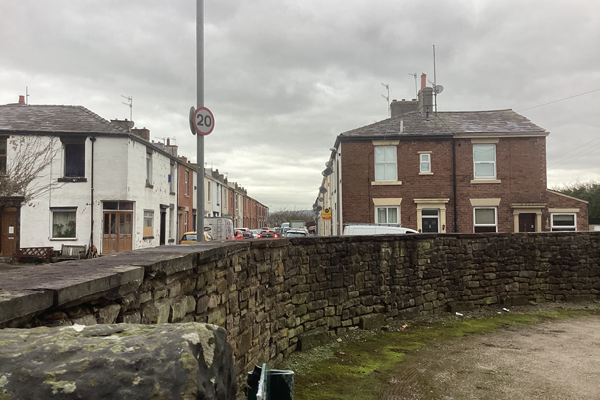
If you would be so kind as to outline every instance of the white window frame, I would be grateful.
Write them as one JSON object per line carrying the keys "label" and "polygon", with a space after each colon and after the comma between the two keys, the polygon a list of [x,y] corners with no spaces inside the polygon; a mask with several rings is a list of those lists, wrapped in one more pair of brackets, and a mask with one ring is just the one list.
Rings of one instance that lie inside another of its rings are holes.
{"label": "white window frame", "polygon": [[[375,223],[379,224],[392,225],[400,225],[400,207],[398,206],[387,206],[384,205],[380,206],[376,206],[375,209]],[[396,211],[397,222],[388,222],[389,220],[389,211],[391,209],[395,209]],[[379,210],[381,209],[386,209],[386,220],[385,222],[379,221]]]}
{"label": "white window frame", "polygon": [[[419,153],[420,163],[420,173],[423,174],[428,174],[432,173],[431,168],[431,153],[421,153],[420,155]],[[428,170],[424,170],[424,165],[426,165]]]}
{"label": "white window frame", "polygon": [[153,167],[152,162],[152,152],[147,150],[146,155],[146,186],[152,186],[152,171]]}
{"label": "white window frame", "polygon": [[[551,213],[551,231],[577,231],[577,213]],[[554,222],[554,217],[559,215],[569,215],[573,217],[573,221],[574,225],[570,226],[560,225],[555,225]]]}
{"label": "white window frame", "polygon": [[4,143],[3,144],[3,150],[1,154],[0,152],[0,160],[2,160],[2,162],[0,162],[0,175],[6,175],[8,168],[7,158],[8,146],[8,138],[6,137],[0,137],[0,142]]}
{"label": "white window frame", "polygon": [[[488,143],[490,144],[473,144],[473,175],[475,180],[479,179],[488,180],[492,179],[496,179],[497,175],[497,172],[496,159],[497,161],[496,152],[497,149],[495,144]],[[491,161],[488,160],[484,161],[475,161],[475,153],[477,148],[485,147],[489,147],[493,147],[493,160]],[[477,173],[477,166],[485,164],[489,164],[493,165],[493,175],[482,175]]]}
{"label": "white window frame", "polygon": [[[375,168],[374,175],[375,181],[398,181],[397,146],[393,145],[391,146],[374,146],[374,160]],[[387,165],[394,165],[393,172],[394,170],[393,177],[388,177],[385,173]],[[393,149],[393,160],[385,160],[386,149]],[[384,160],[379,162],[377,160],[377,150],[382,148],[384,156]],[[383,179],[377,179],[378,173],[377,175],[378,166],[383,167],[384,169],[384,175]]]}
{"label": "white window frame", "polygon": [[[65,240],[77,239],[77,207],[72,208],[68,208],[51,210],[52,216],[52,239]],[[75,225],[75,233],[71,236],[55,236],[55,231],[54,227],[55,223],[55,218],[56,214],[73,214],[75,218],[74,217]]]}
{"label": "white window frame", "polygon": [[185,170],[185,185],[184,192],[185,196],[188,196],[189,194],[189,188],[188,190],[189,182],[189,171],[187,170]]}
{"label": "white window frame", "polygon": [[[498,230],[498,208],[496,207],[487,207],[483,206],[481,207],[473,207],[473,232],[476,233],[476,228],[479,227],[495,227],[495,231],[497,234]],[[495,224],[477,224],[476,221],[476,210],[478,210],[479,209],[493,209],[494,211]]]}

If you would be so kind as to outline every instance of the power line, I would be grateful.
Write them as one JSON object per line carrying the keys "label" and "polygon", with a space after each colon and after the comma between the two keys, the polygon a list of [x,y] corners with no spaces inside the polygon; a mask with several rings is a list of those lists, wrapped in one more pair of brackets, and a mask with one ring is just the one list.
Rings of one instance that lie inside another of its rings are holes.
{"label": "power line", "polygon": [[594,90],[579,94],[575,95],[565,98],[550,102],[531,107],[524,109],[518,110],[517,112],[525,111],[528,110],[536,108],[555,103],[570,99],[584,95],[598,91],[600,91],[600,88]]}
{"label": "power line", "polygon": [[589,147],[584,150],[569,157],[560,161],[554,163],[548,166],[548,168],[552,167],[556,167],[564,164],[579,156],[590,152],[600,147],[600,144],[596,144],[595,146]]}
{"label": "power line", "polygon": [[[589,142],[582,144],[582,145],[575,148],[564,153],[560,156],[559,155],[558,160],[565,157],[568,154],[583,147],[585,147],[594,142],[598,140],[600,140],[600,136],[599,138],[594,139]],[[557,163],[559,163],[562,161],[556,161],[555,159],[555,164],[551,164],[554,165]],[[576,154],[575,155],[581,154],[581,152]]]}

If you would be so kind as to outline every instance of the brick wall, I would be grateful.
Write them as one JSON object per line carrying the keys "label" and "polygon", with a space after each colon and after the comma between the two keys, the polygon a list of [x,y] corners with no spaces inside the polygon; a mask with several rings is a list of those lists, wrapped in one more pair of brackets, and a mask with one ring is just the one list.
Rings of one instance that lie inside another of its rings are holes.
{"label": "brick wall", "polygon": [[[374,149],[373,141],[341,141],[342,161],[343,197],[342,202],[344,223],[376,223],[373,199],[382,198],[401,198],[400,219],[402,226],[417,230],[417,206],[413,200],[427,198],[450,199],[446,204],[446,232],[452,232],[454,225],[454,210],[452,138],[419,140],[407,137],[401,138],[397,149],[398,179],[403,185],[370,185],[375,180]],[[473,145],[470,138],[455,139],[456,165],[457,219],[458,231],[466,233],[473,232],[473,208],[470,199],[501,198],[498,208],[498,232],[514,232],[513,204],[546,204],[545,214],[549,205],[549,195],[547,190],[545,137],[512,138],[498,138],[496,150],[497,183],[473,183]],[[431,151],[431,175],[419,173],[419,152]],[[579,216],[580,227],[587,226],[587,204],[575,199],[554,201],[567,202],[581,209]],[[546,224],[542,222],[542,230],[547,230]]]}

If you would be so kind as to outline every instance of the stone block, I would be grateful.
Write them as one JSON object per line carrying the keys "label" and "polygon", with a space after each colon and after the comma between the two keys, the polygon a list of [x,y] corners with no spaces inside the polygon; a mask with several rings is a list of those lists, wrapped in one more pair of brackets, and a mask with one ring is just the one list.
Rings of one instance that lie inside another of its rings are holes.
{"label": "stone block", "polygon": [[381,314],[371,314],[360,317],[359,323],[359,327],[366,330],[379,329],[385,325],[385,315]]}
{"label": "stone block", "polygon": [[327,329],[322,327],[298,335],[298,343],[297,350],[302,351],[307,351],[316,347],[318,347],[328,343],[330,339]]}
{"label": "stone block", "polygon": [[121,305],[113,304],[99,309],[98,314],[98,324],[114,324],[117,320],[117,318],[121,310]]}

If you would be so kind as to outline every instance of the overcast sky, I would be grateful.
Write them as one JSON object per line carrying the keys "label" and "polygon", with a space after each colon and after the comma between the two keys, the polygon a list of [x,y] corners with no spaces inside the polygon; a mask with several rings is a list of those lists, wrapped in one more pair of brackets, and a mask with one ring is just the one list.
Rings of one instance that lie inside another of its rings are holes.
{"label": "overcast sky", "polygon": [[[248,189],[248,194],[275,211],[283,208],[310,209],[316,197],[330,149],[339,133],[387,118],[384,82],[390,86],[390,99],[415,98],[415,74],[426,73],[433,80],[432,44],[436,47],[437,82],[446,88],[438,97],[438,111],[514,109],[551,133],[547,140],[548,182],[551,186],[600,178],[600,3],[596,0],[455,0],[404,1],[400,0],[205,0],[205,105],[213,111],[216,121],[214,132],[205,139],[205,162]],[[196,102],[196,2],[192,0],[22,0],[0,2],[0,104],[13,103],[29,88],[29,104],[83,105],[106,119],[129,119],[129,109],[121,95],[133,96],[133,119],[138,127],[148,127],[155,142],[170,137],[179,147],[179,154],[195,160],[195,137],[189,132],[188,111]]]}

